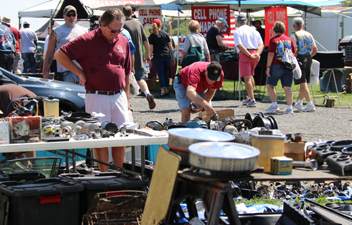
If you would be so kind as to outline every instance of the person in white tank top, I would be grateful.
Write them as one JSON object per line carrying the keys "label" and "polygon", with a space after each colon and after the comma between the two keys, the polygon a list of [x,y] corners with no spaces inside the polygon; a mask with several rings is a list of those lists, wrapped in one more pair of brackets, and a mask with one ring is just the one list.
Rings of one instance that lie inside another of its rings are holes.
{"label": "person in white tank top", "polygon": [[[88,29],[83,27],[76,24],[78,15],[75,6],[69,5],[64,8],[63,12],[63,16],[65,23],[52,31],[50,35],[44,61],[43,70],[43,77],[47,79],[53,79],[53,76],[49,72],[50,66],[54,59],[54,53],[62,46],[73,40],[79,36],[88,32]],[[61,80],[72,83],[79,84],[80,80],[78,76],[62,66],[57,62],[57,71],[55,79]],[[77,66],[79,64],[76,62]]]}

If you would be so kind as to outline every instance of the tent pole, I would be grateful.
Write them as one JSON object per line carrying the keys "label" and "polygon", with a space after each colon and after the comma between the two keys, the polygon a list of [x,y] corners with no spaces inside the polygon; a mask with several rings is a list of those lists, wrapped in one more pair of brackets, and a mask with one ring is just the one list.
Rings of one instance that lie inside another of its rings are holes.
{"label": "tent pole", "polygon": [[[177,54],[177,59],[176,63],[177,62],[176,67],[176,69],[179,64],[179,48],[180,42],[179,37],[180,33],[179,35],[179,30],[178,28],[177,30],[177,35],[178,41],[177,52],[176,56]],[[178,26],[177,26],[179,29],[180,22],[180,12],[178,9],[178,20],[177,22]]]}

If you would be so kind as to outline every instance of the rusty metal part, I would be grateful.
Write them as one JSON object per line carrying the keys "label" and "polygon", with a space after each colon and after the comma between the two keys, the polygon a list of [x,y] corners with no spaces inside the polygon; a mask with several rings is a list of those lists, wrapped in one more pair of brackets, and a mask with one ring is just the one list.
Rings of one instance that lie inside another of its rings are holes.
{"label": "rusty metal part", "polygon": [[317,170],[318,166],[317,160],[313,159],[309,161],[293,161],[292,163],[294,168],[295,167],[300,167],[309,168],[314,171],[315,170]]}

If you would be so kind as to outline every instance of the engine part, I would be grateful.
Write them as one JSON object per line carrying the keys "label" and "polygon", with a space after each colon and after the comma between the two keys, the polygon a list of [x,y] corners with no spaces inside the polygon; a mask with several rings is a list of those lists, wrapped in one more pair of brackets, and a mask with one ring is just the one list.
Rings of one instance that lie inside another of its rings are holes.
{"label": "engine part", "polygon": [[105,130],[109,132],[109,133],[116,134],[118,132],[118,128],[116,124],[112,122],[103,122],[101,125],[102,130]]}
{"label": "engine part", "polygon": [[61,122],[61,126],[62,130],[64,127],[68,127],[68,126],[73,130],[75,126],[76,125],[72,122],[68,121],[65,121]]}
{"label": "engine part", "polygon": [[250,121],[252,126],[251,125],[250,129],[253,128],[253,119],[254,121],[255,117],[259,116],[260,117],[264,117],[264,114],[261,112],[257,113],[259,114],[254,114],[246,113],[245,118],[246,119]]}
{"label": "engine part", "polygon": [[318,165],[322,165],[325,160],[328,156],[333,155],[337,153],[336,151],[330,151],[330,144],[326,143],[322,143],[324,144],[320,144],[316,146],[314,146],[309,148],[313,153],[314,154],[317,161]]}
{"label": "engine part", "polygon": [[75,135],[79,135],[82,134],[82,126],[78,125],[76,125],[74,129],[74,133]]}
{"label": "engine part", "polygon": [[294,168],[295,167],[300,167],[309,168],[314,171],[317,170],[318,166],[317,160],[313,159],[309,161],[293,161],[292,163]]}
{"label": "engine part", "polygon": [[251,121],[247,119],[236,119],[234,118],[227,122],[228,123],[224,126],[223,130],[224,132],[224,130],[226,127],[226,126],[230,125],[234,126],[237,130],[238,132],[247,130],[251,127],[252,127]]}
{"label": "engine part", "polygon": [[83,124],[87,123],[86,122],[82,120],[79,120],[75,122],[75,125],[81,126],[82,128]]}
{"label": "engine part", "polygon": [[98,121],[97,123],[87,123],[83,124],[82,131],[82,133],[87,135],[91,137],[93,133],[98,134],[96,135],[100,136],[101,130],[101,125]]}
{"label": "engine part", "polygon": [[344,148],[349,146],[352,145],[352,140],[343,140],[341,141],[336,141],[332,143],[331,144],[330,150],[333,151],[340,151]]}
{"label": "engine part", "polygon": [[352,170],[352,159],[350,155],[340,153],[336,153],[338,154],[331,155],[327,157],[326,161],[330,170],[332,170],[342,175],[343,176],[345,176],[345,173]]}
{"label": "engine part", "polygon": [[252,124],[252,128],[257,127],[264,127],[268,129],[278,129],[278,125],[277,125],[276,121],[273,116],[269,116],[265,118],[265,117],[260,116],[256,116],[253,121]]}

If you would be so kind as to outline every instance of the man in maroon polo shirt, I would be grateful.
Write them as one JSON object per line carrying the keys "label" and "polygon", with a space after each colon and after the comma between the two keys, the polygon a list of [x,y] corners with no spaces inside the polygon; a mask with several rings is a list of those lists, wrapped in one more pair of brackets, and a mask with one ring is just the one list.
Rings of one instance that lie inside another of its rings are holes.
{"label": "man in maroon polo shirt", "polygon": [[[131,71],[131,65],[129,44],[126,38],[120,34],[123,24],[124,17],[122,13],[119,9],[109,9],[100,17],[100,27],[86,34],[80,36],[60,48],[55,54],[56,60],[63,66],[79,76],[81,84],[85,85],[86,93],[85,103],[87,112],[103,113],[105,117],[98,117],[101,123],[106,121],[113,122],[118,126],[129,120],[128,113],[130,106],[128,101],[129,97],[129,88],[130,84],[129,75]],[[112,157],[115,165],[122,167],[125,159],[125,154],[124,147],[112,147]],[[95,148],[95,158],[108,163],[109,153],[107,148]],[[100,172],[104,172],[108,171],[108,167],[99,163]],[[75,65],[72,60],[76,60],[81,65],[82,69]]]}
{"label": "man in maroon polo shirt", "polygon": [[223,82],[224,74],[221,65],[215,61],[210,62],[196,62],[182,69],[175,79],[174,82],[174,88],[176,96],[177,101],[181,111],[181,123],[187,123],[190,119],[190,115],[195,112],[190,110],[190,105],[192,101],[198,105],[197,111],[204,109],[209,117],[213,117],[216,113],[209,102],[213,98],[215,91],[223,86]]}

